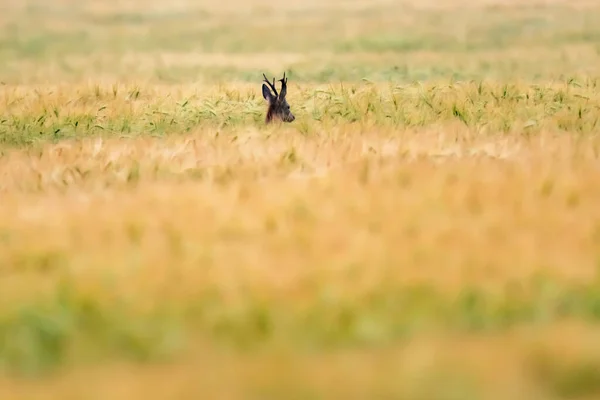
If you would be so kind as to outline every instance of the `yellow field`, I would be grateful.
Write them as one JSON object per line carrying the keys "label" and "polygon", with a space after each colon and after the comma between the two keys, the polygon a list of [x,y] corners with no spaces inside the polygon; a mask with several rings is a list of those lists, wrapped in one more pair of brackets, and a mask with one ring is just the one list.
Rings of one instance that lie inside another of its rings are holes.
{"label": "yellow field", "polygon": [[[359,1],[345,0],[293,2],[243,1],[56,1],[0,4],[0,274],[0,399],[310,398],[495,399],[592,399],[600,396],[600,167],[600,46],[600,6],[591,1]],[[293,123],[264,126],[266,103],[259,92],[263,74],[279,78],[285,70],[288,76],[288,100],[297,119]]]}

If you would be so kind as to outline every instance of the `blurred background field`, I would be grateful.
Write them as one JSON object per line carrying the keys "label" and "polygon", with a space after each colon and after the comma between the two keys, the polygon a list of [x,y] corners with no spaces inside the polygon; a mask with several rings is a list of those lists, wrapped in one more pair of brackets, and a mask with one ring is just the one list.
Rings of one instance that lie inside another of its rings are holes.
{"label": "blurred background field", "polygon": [[482,1],[351,0],[270,2],[265,0],[214,2],[205,0],[193,1],[56,1],[3,2],[1,21],[2,44],[0,54],[2,80],[8,83],[29,83],[67,81],[127,80],[189,84],[245,81],[255,83],[260,77],[259,69],[276,75],[286,68],[293,82],[335,83],[339,81],[392,80],[396,83],[435,79],[511,79],[544,80],[566,75],[594,74],[598,68],[600,26],[597,22],[597,4],[592,1],[516,1],[496,0]]}
{"label": "blurred background field", "polygon": [[[597,134],[600,115],[600,5],[590,1],[354,1],[350,0],[269,2],[265,0],[197,1],[3,1],[0,9],[0,397],[13,399],[146,398],[212,398],[591,399],[600,397],[600,207],[600,140]],[[279,78],[285,70],[289,78],[288,100],[297,119],[292,124],[264,126],[266,105],[260,93],[262,74]]]}

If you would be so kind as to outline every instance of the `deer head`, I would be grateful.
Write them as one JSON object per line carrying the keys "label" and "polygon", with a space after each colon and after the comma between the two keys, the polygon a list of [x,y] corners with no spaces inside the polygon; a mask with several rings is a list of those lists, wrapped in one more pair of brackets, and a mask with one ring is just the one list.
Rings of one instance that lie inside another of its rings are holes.
{"label": "deer head", "polygon": [[[275,77],[272,84],[263,73],[264,81],[269,86],[268,88],[263,82],[262,89],[263,98],[268,101],[269,105],[265,121],[266,123],[270,123],[275,118],[285,122],[291,122],[295,120],[295,116],[291,113],[289,105],[286,100],[287,88],[287,79],[284,71],[283,78],[279,80],[281,83],[281,90],[278,95],[275,85]],[[272,89],[272,93],[269,88],[269,87]]]}

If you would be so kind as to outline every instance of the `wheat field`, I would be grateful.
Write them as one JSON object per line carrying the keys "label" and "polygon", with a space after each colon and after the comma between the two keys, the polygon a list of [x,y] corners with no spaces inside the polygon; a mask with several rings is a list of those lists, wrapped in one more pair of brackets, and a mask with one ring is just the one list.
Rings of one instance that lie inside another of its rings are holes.
{"label": "wheat field", "polygon": [[[14,399],[186,399],[190,398],[239,399],[594,399],[600,394],[600,197],[600,6],[593,1],[417,0],[244,1],[72,0],[3,2],[0,12],[0,397]],[[279,79],[285,70],[288,77],[288,101],[297,119],[292,123],[265,125],[266,102],[261,95],[262,74]]]}

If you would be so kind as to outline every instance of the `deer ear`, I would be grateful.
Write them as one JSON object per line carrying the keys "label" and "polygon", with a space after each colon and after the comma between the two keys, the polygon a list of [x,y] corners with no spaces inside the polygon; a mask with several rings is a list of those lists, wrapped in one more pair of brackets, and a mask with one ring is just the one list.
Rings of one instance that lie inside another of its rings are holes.
{"label": "deer ear", "polygon": [[274,96],[269,88],[264,84],[262,86],[262,94],[265,100],[269,101],[270,103],[273,99],[274,101]]}

